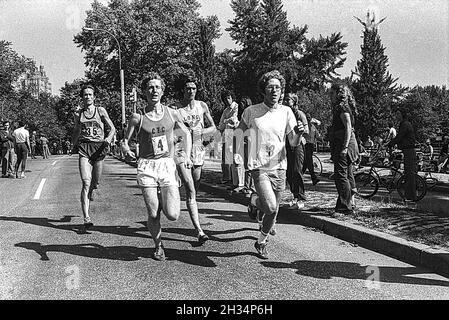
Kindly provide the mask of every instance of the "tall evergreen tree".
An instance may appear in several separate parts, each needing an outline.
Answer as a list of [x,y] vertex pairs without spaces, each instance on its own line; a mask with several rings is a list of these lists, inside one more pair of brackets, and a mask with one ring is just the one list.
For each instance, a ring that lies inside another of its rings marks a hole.
[[357,17],[357,20],[364,26],[363,37],[363,43],[361,46],[361,58],[357,63],[354,74],[359,77],[353,83],[353,92],[357,103],[358,113],[356,116],[356,132],[363,140],[369,135],[373,136],[379,134],[387,128],[387,123],[391,118],[391,108],[396,100],[403,95],[406,90],[396,84],[398,78],[394,79],[388,71],[388,58],[385,52],[385,48],[382,44],[378,29],[379,24],[383,22],[386,18],[376,21],[375,15],[368,11],[365,23]]

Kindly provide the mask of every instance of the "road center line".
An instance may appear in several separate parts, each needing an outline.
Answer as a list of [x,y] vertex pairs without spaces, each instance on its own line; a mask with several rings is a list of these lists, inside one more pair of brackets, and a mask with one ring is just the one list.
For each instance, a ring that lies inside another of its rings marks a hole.
[[38,189],[36,191],[35,196],[34,194],[34,199],[39,199],[44,185],[46,181],[46,178],[43,178],[40,183]]

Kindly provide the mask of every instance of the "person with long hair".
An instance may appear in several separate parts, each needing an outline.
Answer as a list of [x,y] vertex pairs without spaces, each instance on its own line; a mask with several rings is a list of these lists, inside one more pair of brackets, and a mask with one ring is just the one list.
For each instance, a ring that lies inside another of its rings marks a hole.
[[348,86],[342,82],[334,82],[330,89],[330,96],[332,111],[331,151],[331,159],[334,164],[334,179],[338,194],[335,210],[336,213],[349,214],[354,213],[355,205],[354,196],[357,191],[353,173],[354,165],[358,160],[359,156],[359,150],[354,131],[354,112],[356,112],[356,105],[352,94]]

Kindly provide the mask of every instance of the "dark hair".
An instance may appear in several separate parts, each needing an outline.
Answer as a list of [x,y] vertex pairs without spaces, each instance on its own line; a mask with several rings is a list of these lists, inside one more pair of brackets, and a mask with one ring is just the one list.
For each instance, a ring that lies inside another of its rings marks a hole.
[[22,120],[19,120],[18,122],[18,126],[21,127],[25,126],[26,123]]
[[248,96],[244,96],[241,100],[241,105],[244,109],[245,108],[252,105],[253,104],[251,99]]
[[281,87],[281,93],[285,92],[284,91],[286,82],[284,77],[282,75],[278,70],[272,70],[262,75],[258,81],[258,88],[260,92],[260,93],[265,94],[265,89],[269,80],[274,79],[276,79],[280,81]]
[[184,91],[186,84],[191,82],[197,84],[198,80],[195,75],[191,74],[187,75],[184,75],[183,79],[182,80],[182,91]]
[[293,101],[294,101],[294,105],[297,106],[299,101],[298,95],[294,93],[290,93],[292,92],[288,93],[284,96],[284,100],[290,95]]
[[389,122],[388,125],[389,127],[393,127],[393,122]]
[[407,109],[408,108],[402,107],[398,107],[400,108],[397,108],[396,112],[399,112],[404,120],[408,120],[409,118],[409,113]]
[[147,89],[148,83],[149,81],[154,80],[160,80],[163,92],[165,89],[165,83],[163,79],[158,73],[154,72],[150,72],[150,74],[149,72],[141,83],[141,84],[140,88],[143,94],[146,89]]
[[84,90],[89,89],[93,90],[95,93],[95,89],[94,86],[89,84],[86,84],[82,86],[79,93],[81,97],[83,97],[84,91]]
[[235,99],[234,94],[229,90],[226,89],[221,93],[220,98],[221,96],[221,100],[225,105],[226,103],[226,98],[229,96],[231,96],[234,101]]

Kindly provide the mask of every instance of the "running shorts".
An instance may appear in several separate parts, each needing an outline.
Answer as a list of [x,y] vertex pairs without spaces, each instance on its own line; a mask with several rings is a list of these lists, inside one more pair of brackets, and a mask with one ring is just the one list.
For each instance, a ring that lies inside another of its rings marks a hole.
[[283,169],[265,170],[256,169],[251,171],[251,176],[254,180],[254,184],[259,184],[263,181],[268,181],[271,183],[273,191],[281,192],[285,190],[286,180],[286,170]]
[[140,187],[156,187],[179,186],[177,176],[176,166],[175,162],[172,158],[163,157],[165,158],[153,159],[139,158],[137,165],[137,182]]
[[200,144],[196,144],[192,145],[192,162],[194,166],[201,166],[204,164],[205,154],[205,149],[202,143]]
[[105,156],[108,154],[109,150],[109,145],[107,141],[102,141],[104,142],[80,142],[78,146],[78,152],[80,156],[81,157],[85,157],[89,159],[89,161],[99,161],[104,160]]

